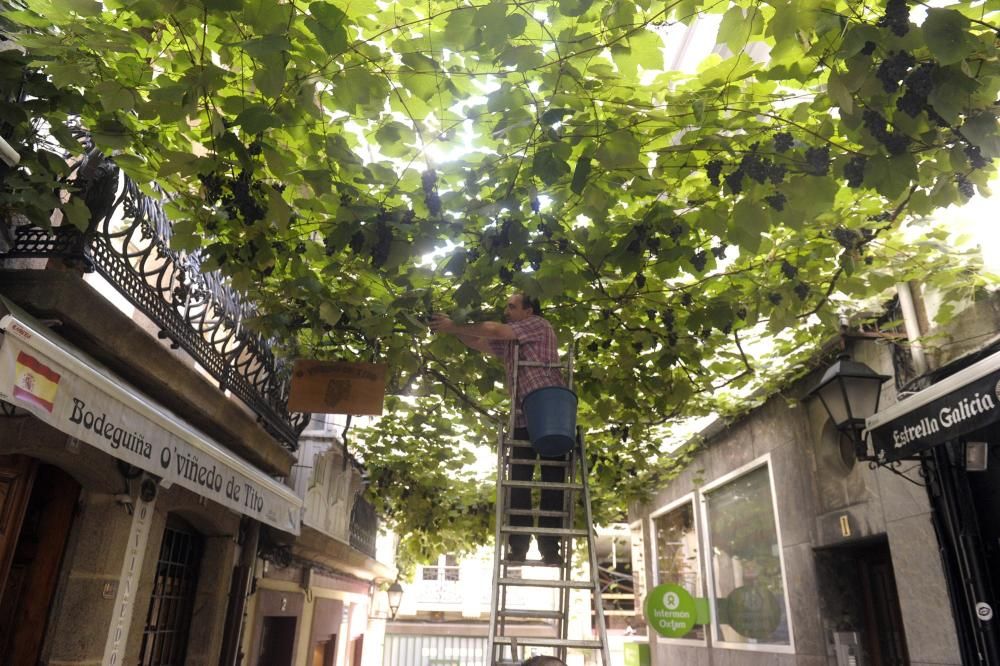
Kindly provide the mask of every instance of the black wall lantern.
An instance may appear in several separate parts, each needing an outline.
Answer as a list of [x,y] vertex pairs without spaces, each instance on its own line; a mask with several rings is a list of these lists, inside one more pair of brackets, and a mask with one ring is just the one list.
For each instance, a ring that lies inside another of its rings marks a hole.
[[385,592],[385,595],[388,607],[388,614],[382,609],[376,607],[380,605],[377,600],[381,593],[376,591],[375,582],[371,583],[370,598],[369,619],[380,619],[395,620],[397,614],[402,601],[403,589],[398,580],[395,580]]
[[869,456],[867,444],[862,435],[866,419],[876,413],[878,409],[882,384],[891,377],[879,374],[865,364],[851,360],[848,354],[842,353],[837,360],[825,373],[817,385],[808,392],[807,396],[818,396],[836,428],[854,443],[857,460],[874,460],[874,456]]
[[400,606],[404,590],[397,579],[387,590],[388,603],[391,615],[391,619],[395,619]]

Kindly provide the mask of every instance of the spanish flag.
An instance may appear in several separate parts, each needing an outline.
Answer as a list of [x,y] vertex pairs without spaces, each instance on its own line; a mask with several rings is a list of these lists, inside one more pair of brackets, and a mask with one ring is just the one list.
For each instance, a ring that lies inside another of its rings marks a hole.
[[32,404],[45,409],[51,414],[60,379],[60,375],[34,357],[20,350],[16,360],[15,381],[13,389],[14,397],[24,402]]

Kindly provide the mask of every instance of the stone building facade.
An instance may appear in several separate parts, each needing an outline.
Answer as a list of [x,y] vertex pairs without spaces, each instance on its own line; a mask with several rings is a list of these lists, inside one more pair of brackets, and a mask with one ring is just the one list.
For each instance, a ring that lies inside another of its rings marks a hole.
[[[970,574],[955,565],[971,558],[948,538],[949,518],[942,515],[940,455],[952,460],[970,436],[995,454],[998,438],[996,423],[934,447],[929,446],[890,466],[875,466],[855,459],[853,448],[832,424],[820,401],[807,396],[822,372],[816,370],[733,423],[714,423],[702,435],[705,441],[689,466],[646,504],[631,506],[635,566],[644,570],[642,595],[661,583],[678,584],[706,602],[703,623],[682,638],[666,638],[648,631],[652,664],[846,664],[851,655],[869,664],[961,664],[979,640],[981,653],[987,654],[988,623],[965,618],[977,602],[995,603],[988,580],[976,599],[964,598],[962,591],[973,586]],[[927,369],[914,373],[906,346],[898,335],[845,335],[842,341],[853,358],[896,380],[883,384],[880,413],[914,398],[937,381],[999,351],[1000,301],[991,296],[966,308],[946,330],[931,330],[925,309],[919,338],[926,340]],[[975,550],[987,569],[996,562],[995,532],[988,532],[1000,506],[995,497],[965,493],[971,498],[957,513],[974,522],[978,513],[981,533],[964,526],[963,533],[981,538]],[[978,476],[954,465],[966,485],[990,486],[1000,467],[994,459]]]
[[[352,666],[363,662],[368,610],[374,589],[396,573],[374,559],[378,518],[362,496],[361,470],[355,465],[326,464],[315,479],[313,459],[343,457],[343,445],[331,436],[299,438],[309,416],[286,411],[289,374],[273,356],[269,343],[240,323],[253,314],[218,274],[201,271],[197,257],[170,249],[171,224],[160,206],[112,168],[101,170],[118,184],[86,233],[55,223],[49,230],[1,219],[5,241],[0,246],[0,655],[12,665],[240,664]],[[324,501],[306,499],[320,492]]]

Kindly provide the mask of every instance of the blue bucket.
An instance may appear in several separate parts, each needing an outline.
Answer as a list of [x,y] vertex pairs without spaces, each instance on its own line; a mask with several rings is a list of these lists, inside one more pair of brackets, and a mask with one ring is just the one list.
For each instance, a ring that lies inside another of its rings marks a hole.
[[577,398],[576,394],[564,387],[546,387],[531,392],[522,400],[522,409],[526,418],[530,441],[534,449],[541,455],[547,457],[556,457],[564,455],[575,446]]

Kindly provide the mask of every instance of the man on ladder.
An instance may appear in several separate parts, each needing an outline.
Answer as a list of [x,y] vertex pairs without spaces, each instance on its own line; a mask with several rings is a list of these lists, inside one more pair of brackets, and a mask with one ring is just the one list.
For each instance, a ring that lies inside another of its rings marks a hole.
[[[432,330],[455,335],[470,348],[501,357],[505,363],[508,390],[513,403],[507,428],[500,427],[497,457],[496,547],[487,653],[489,666],[520,666],[524,651],[555,650],[559,659],[566,661],[570,649],[599,652],[602,666],[610,666],[589,492],[587,462],[583,431],[575,427],[576,397],[572,392],[573,353],[561,364],[553,328],[541,317],[538,301],[516,292],[507,301],[504,324],[495,322],[458,325],[440,314],[431,319]],[[569,638],[570,592],[574,590],[590,591],[597,637]],[[537,537],[544,564],[556,568],[557,577],[533,578],[521,576],[521,566],[534,563],[523,561],[531,534]],[[572,562],[573,544],[587,545],[589,580],[574,580]],[[529,607],[512,603],[508,593],[512,588],[535,589],[541,594],[525,595]],[[533,623],[549,621],[552,635],[524,634],[524,622]],[[531,509],[531,489],[541,490],[541,509]],[[576,527],[574,517],[578,504],[584,511],[583,527]],[[531,481],[534,465],[541,466],[541,481]],[[564,457],[547,457],[535,454],[535,448],[550,455],[568,452]],[[550,606],[552,592],[557,598],[555,610]],[[501,557],[506,536],[507,557]],[[535,516],[540,520],[537,528],[531,525]],[[522,400],[527,407],[527,420],[522,410]],[[563,380],[562,369],[566,369],[568,381]],[[536,436],[529,437],[528,423]]]
[[[523,397],[536,389],[566,385],[559,368],[522,365],[518,372],[515,386],[515,353],[519,353],[520,363],[559,364],[558,343],[552,326],[542,317],[539,300],[518,291],[508,298],[504,315],[505,323],[489,322],[459,325],[442,315],[434,315],[429,326],[434,332],[453,334],[470,348],[502,358],[505,367],[508,391],[515,409],[513,440],[526,443],[529,438],[525,420],[520,404]],[[532,479],[535,459],[542,458],[529,446],[512,446],[511,459],[531,462],[511,465],[511,479],[521,481]],[[510,519],[510,525],[524,527],[532,526],[532,517],[520,512],[531,509],[531,489],[526,487],[511,488],[511,508],[516,510]],[[558,567],[562,562],[558,536],[536,535],[544,564]],[[507,561],[522,562],[526,559],[530,537],[526,534],[510,534]],[[563,506],[563,491],[556,489],[542,489],[539,509],[548,512],[559,512]],[[566,468],[557,466],[541,466],[542,482],[561,483],[565,481]],[[561,527],[561,518],[544,516],[538,519],[540,527]]]

